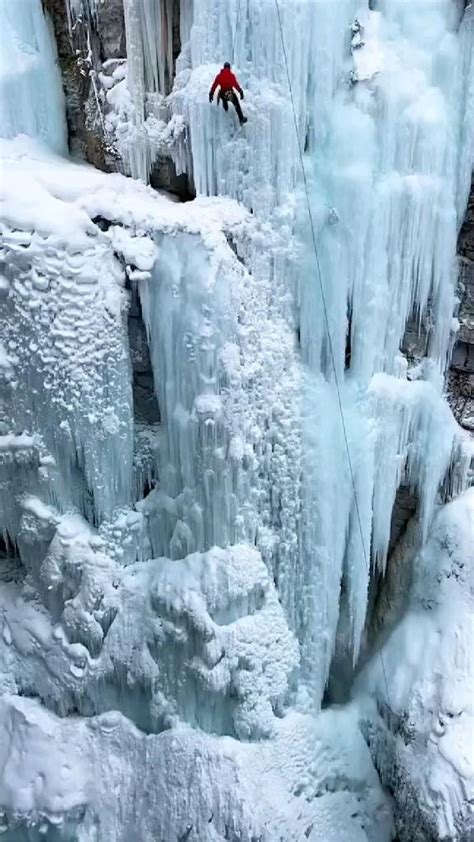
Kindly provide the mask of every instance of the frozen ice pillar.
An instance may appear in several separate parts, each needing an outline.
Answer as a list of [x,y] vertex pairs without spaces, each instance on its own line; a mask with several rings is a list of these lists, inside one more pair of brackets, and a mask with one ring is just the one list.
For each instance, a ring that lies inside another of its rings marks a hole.
[[0,135],[7,138],[22,134],[41,139],[54,151],[65,152],[67,148],[67,140],[64,97],[59,69],[57,65],[56,47],[50,22],[43,13],[41,0],[0,0],[0,17],[2,24],[2,34],[0,38]]
[[151,518],[151,539],[154,554],[180,558],[191,552],[208,549],[214,545],[225,546],[235,541],[234,521],[233,468],[224,455],[228,447],[220,389],[219,355],[225,341],[230,310],[230,280],[212,269],[208,252],[197,237],[185,233],[160,240],[160,257],[152,279],[139,287],[145,322],[150,339],[155,385],[162,421],[158,472],[160,477],[159,493],[150,494]]

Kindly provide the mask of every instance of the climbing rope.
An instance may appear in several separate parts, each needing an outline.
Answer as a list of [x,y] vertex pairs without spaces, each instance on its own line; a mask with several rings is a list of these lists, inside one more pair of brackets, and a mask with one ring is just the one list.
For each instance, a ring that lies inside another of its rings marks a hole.
[[[279,0],[274,0],[280,33],[283,54],[294,122],[307,206],[320,291],[329,350],[336,388],[339,409],[351,482],[363,556],[369,578],[370,572],[368,556],[365,544],[360,512],[357,495],[354,470],[351,456],[338,375],[333,344],[330,331],[328,312],[323,283],[314,222],[309,195],[308,181],[304,164],[303,150],[300,137],[296,110],[283,31]],[[379,650],[379,654],[387,696],[389,695],[385,666],[382,654]]]

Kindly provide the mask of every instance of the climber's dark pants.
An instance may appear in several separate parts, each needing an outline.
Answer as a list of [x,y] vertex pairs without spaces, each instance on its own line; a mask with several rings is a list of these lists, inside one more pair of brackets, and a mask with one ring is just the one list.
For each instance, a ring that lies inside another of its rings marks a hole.
[[237,113],[239,121],[242,125],[243,121],[243,114],[239,100],[237,96],[234,91],[219,91],[219,98],[222,103],[223,107],[226,112],[228,111],[228,107],[229,101],[233,104]]

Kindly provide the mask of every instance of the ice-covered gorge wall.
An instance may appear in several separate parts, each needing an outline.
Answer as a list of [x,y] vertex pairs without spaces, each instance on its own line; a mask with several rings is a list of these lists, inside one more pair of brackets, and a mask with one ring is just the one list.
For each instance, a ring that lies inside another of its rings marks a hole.
[[[385,1],[369,13],[358,10],[365,45],[353,50],[355,79],[360,79],[350,91],[341,86],[313,149],[314,176],[312,198],[324,298],[317,283],[302,283],[301,331],[303,355],[317,379],[320,370],[331,381],[335,364],[342,393],[357,504],[349,503],[348,541],[339,557],[344,576],[348,617],[344,625],[352,630],[356,651],[364,619],[369,559],[385,565],[396,486],[403,480],[419,495],[423,536],[428,528],[439,485],[452,459],[463,470],[452,444],[456,434],[440,395],[452,334],[456,281],[455,250],[460,210],[470,178],[465,158],[472,160],[466,121],[472,126],[472,38],[472,23],[466,18],[459,32],[455,3],[443,2],[416,4]],[[406,323],[411,317],[427,332],[423,360],[407,374],[406,360],[400,355]],[[335,449],[343,458],[330,464],[320,439],[319,473],[323,459],[328,465],[327,475],[346,476],[344,446]],[[323,198],[338,211],[339,223],[333,227],[319,225]],[[308,262],[308,278],[317,272],[312,253]],[[364,406],[366,385],[375,404]],[[320,316],[325,305],[329,323]],[[461,173],[463,198],[458,194]],[[350,360],[344,358],[344,348],[350,352]],[[365,547],[363,562],[360,531]],[[332,339],[329,347],[327,325]]]
[[[343,625],[357,652],[366,610],[370,555],[384,565],[397,484],[404,479],[419,493],[426,531],[437,490],[457,449],[457,432],[439,395],[453,308],[454,274],[450,263],[456,231],[455,193],[462,198],[467,172],[469,48],[467,15],[460,33],[449,0],[430,5],[434,27],[421,38],[406,5],[390,0],[369,12],[365,4],[279,0],[300,139],[304,142],[306,167],[334,360],[334,369],[314,259],[275,2],[195,0],[181,3],[182,52],[170,101],[176,116],[184,118],[187,143],[176,150],[177,162],[192,171],[198,194],[236,197],[252,210],[260,231],[252,238],[248,227],[235,225],[229,234],[246,268],[224,272],[207,290],[206,256],[190,282],[188,248],[163,250],[151,287],[141,289],[154,359],[156,387],[165,421],[159,467],[161,509],[150,494],[151,512],[170,519],[155,531],[154,550],[178,558],[191,550],[244,539],[258,544],[275,577],[282,602],[301,643],[304,676],[319,703],[330,667],[340,612],[341,577],[344,581]],[[235,115],[208,104],[208,89],[216,70],[229,57],[245,89],[249,123],[239,132]],[[429,300],[435,317],[426,360],[406,379],[406,361],[397,353],[413,302],[421,315]],[[138,16],[127,33],[129,61],[141,63],[143,80],[162,76],[143,40],[143,2],[127,0],[126,13]],[[356,509],[333,369],[338,375],[358,504]],[[357,13],[364,24],[366,45],[351,55],[351,25]],[[293,260],[303,242],[306,264]],[[162,384],[163,364],[176,376]],[[138,144],[138,169],[148,161]],[[305,388],[301,389],[301,356],[305,364]],[[291,300],[299,302],[297,319],[293,320]],[[175,312],[174,291],[185,306]],[[92,464],[90,475],[101,474],[101,465]],[[108,513],[115,500],[113,493],[104,508]],[[228,286],[233,301],[220,295]],[[407,160],[406,136],[413,141]],[[353,85],[351,75],[368,79]]]
[[[341,3],[278,0],[300,143],[306,152],[305,167],[312,186],[312,209],[322,255],[325,293],[338,334],[335,338],[339,374],[343,373],[347,303],[351,309],[352,368],[368,377],[381,369],[393,371],[406,320],[415,310],[421,322],[429,300],[433,310],[434,331],[430,341],[432,354],[444,367],[451,324],[445,313],[453,310],[453,244],[467,200],[472,164],[472,11],[468,8],[461,23],[461,3],[451,0],[430,0],[419,5],[397,0],[368,4],[347,0]],[[231,195],[265,218],[277,205],[280,209],[302,177],[275,0],[256,4],[234,0],[223,7],[214,0],[182,1],[187,19],[192,4],[193,25],[179,61],[172,105],[186,118],[186,166],[192,170],[199,195]],[[243,132],[237,130],[236,121],[207,103],[208,84],[225,57],[231,59],[247,94],[244,107],[251,119]],[[303,343],[308,345],[308,358],[320,369],[326,325],[312,309],[308,298],[301,310],[309,314],[309,330],[303,321]],[[350,27],[357,13],[362,23],[365,45],[350,53]],[[340,226],[326,227],[328,206],[337,210]],[[306,224],[306,207],[302,201],[300,225]],[[375,278],[382,279],[374,291]]]
[[[188,142],[182,164],[191,168],[198,194],[227,194],[242,201],[258,215],[267,216],[276,205],[284,205],[300,176],[299,156],[275,0],[265,0],[261,3],[232,0],[224,5],[211,0],[196,0],[193,4],[193,23],[189,40],[178,62],[173,108],[185,116]],[[356,0],[344,0],[336,5],[331,3],[291,2],[280,0],[279,5],[299,133],[304,144],[308,127],[310,96],[316,67],[324,78],[324,103],[330,102],[342,69],[349,27],[357,6]],[[212,79],[224,60],[230,60],[246,93],[244,109],[250,118],[244,133],[237,132],[236,120],[228,120],[222,109],[215,105],[209,110],[207,96]],[[188,16],[189,1],[182,3]],[[324,109],[320,101],[319,114]]]
[[[377,371],[395,372],[398,352],[408,317],[414,314],[421,324],[429,306],[431,319],[428,355],[443,370],[449,345],[455,286],[455,242],[469,187],[472,156],[472,15],[466,17],[458,32],[459,16],[452,1],[412,4],[397,1],[380,4],[380,9],[362,17],[366,44],[354,52],[356,77],[364,80],[355,85],[351,97],[339,92],[326,127],[326,135],[315,150],[315,200],[323,185],[330,202],[336,204],[342,226],[322,233],[320,246],[325,278],[339,278],[337,283],[326,284],[330,310],[334,312],[336,297],[344,308],[346,299],[351,312],[351,370],[365,379]],[[307,338],[317,367],[320,363],[325,330],[314,336],[311,302],[304,298],[303,312],[310,314],[311,326],[302,332]],[[341,348],[345,329],[343,311],[336,323],[336,342]]]
[[[301,186],[301,167],[275,1],[253,3],[194,0],[190,39],[179,60],[171,107],[186,120],[186,142],[176,163],[192,173],[198,195],[229,195],[245,203],[257,217],[306,242],[306,263],[297,276],[285,261],[272,269],[299,299],[301,354],[306,366],[303,430],[302,510],[296,552],[278,562],[282,599],[301,642],[304,666],[320,698],[333,652],[338,618],[357,655],[365,617],[371,561],[385,565],[397,485],[404,480],[419,497],[423,535],[428,528],[440,483],[454,460],[461,478],[468,462],[460,456],[458,433],[441,397],[444,371],[452,337],[456,279],[455,242],[467,195],[472,158],[472,11],[451,0],[415,4],[397,0],[375,3],[279,2],[299,138],[305,153],[305,167],[318,254],[316,266],[305,198]],[[230,59],[247,95],[243,105],[250,121],[239,132],[235,116],[207,103],[207,93],[214,74],[225,59]],[[414,318],[428,335],[423,360],[409,371],[400,350],[408,318]],[[357,16],[363,27],[351,50],[351,26]],[[341,578],[344,582],[344,607],[339,606]],[[345,416],[345,430],[341,425],[339,399]]]

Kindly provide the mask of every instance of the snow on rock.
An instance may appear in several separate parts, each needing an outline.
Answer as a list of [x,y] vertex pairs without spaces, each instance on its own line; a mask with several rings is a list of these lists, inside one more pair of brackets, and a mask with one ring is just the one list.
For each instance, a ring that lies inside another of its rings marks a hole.
[[172,156],[175,149],[180,144],[185,128],[183,119],[178,115],[171,115],[165,97],[158,92],[147,92],[144,96],[140,117],[140,101],[129,88],[129,62],[125,61],[115,67],[106,62],[98,76],[98,95],[103,115],[105,140],[120,158],[125,172],[147,183],[152,164],[159,155]]
[[472,636],[474,541],[474,490],[472,489],[439,510],[428,540],[414,564],[414,579],[405,616],[357,680],[356,694],[371,752],[383,783],[396,792],[396,818],[399,838],[405,842],[429,839],[467,840],[473,832],[472,802],[474,794],[474,768],[472,748],[474,713],[472,690],[474,675]]
[[381,12],[367,12],[361,15],[361,19],[357,18],[351,28],[352,34],[351,45],[354,62],[354,70],[351,77],[354,82],[368,81],[382,71],[386,57],[386,53],[379,39],[379,33],[382,20]]
[[[351,842],[389,842],[391,825],[387,805],[361,737],[356,736],[353,717],[341,712],[326,712],[318,722],[294,713],[279,722],[274,741],[242,744],[228,737],[217,737],[182,726],[156,735],[144,735],[119,713],[113,712],[85,719],[75,718],[61,719],[46,711],[36,700],[5,695],[0,703],[0,761],[8,774],[2,777],[0,797],[3,825],[20,833],[28,822],[29,827],[74,832],[80,841],[96,837],[106,842],[128,842],[130,825],[139,839],[187,839],[197,842],[222,842],[231,838],[242,842],[309,839],[337,842],[350,837]],[[337,747],[328,740],[328,734],[338,733]],[[25,764],[25,748],[30,760]]]

